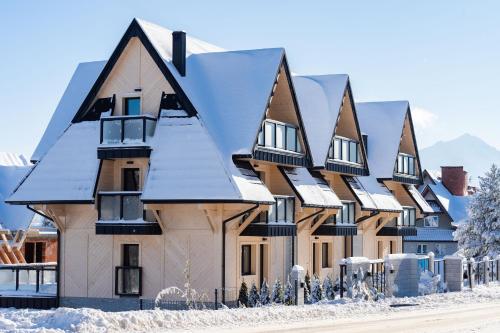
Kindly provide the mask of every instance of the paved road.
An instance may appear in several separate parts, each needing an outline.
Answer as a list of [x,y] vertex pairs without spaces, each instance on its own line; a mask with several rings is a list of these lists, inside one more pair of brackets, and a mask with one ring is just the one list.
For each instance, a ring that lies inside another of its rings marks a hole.
[[493,303],[470,305],[459,305],[449,308],[438,310],[409,308],[399,312],[365,316],[361,318],[355,318],[331,320],[324,320],[296,323],[288,325],[272,326],[262,326],[251,328],[242,328],[227,330],[216,330],[220,332],[236,332],[251,333],[301,332],[311,333],[318,332],[352,333],[373,332],[397,333],[402,332],[454,332],[475,332],[500,333],[500,303]]

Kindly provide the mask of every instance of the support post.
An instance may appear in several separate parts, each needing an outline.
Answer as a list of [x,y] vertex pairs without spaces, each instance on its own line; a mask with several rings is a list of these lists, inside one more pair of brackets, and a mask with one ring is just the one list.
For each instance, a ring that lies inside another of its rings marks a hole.
[[217,288],[215,288],[214,293],[214,310],[217,310],[218,308],[218,292]]

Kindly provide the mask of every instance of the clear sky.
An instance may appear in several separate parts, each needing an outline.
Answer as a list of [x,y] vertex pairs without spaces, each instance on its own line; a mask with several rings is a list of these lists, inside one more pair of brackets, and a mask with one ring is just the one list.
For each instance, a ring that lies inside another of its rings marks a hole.
[[42,134],[78,62],[107,59],[134,16],[177,30],[184,30],[189,34],[227,49],[243,49],[273,47],[285,47],[292,72],[303,74],[346,73],[350,75],[355,100],[359,101],[408,99],[412,105],[420,148],[427,146],[439,140],[448,140],[467,132],[480,137],[495,147],[500,148],[498,99],[500,94],[500,1],[270,1],[189,1],[13,1],[1,0],[0,5],[0,30],[2,34],[0,47],[0,150],[31,154]]

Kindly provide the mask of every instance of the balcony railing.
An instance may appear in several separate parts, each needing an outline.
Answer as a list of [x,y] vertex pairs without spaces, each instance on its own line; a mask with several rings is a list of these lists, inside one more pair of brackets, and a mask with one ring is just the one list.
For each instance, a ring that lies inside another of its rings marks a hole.
[[112,145],[119,144],[142,144],[146,142],[154,135],[156,120],[157,119],[149,115],[140,115],[136,116],[119,116],[105,117],[101,118],[100,144],[105,144]]
[[125,192],[99,192],[98,201],[98,219],[101,221],[117,221],[122,220],[126,221],[141,220],[149,222],[155,222],[154,218],[150,213],[145,211],[142,201],[140,199],[142,192],[127,191]]
[[142,267],[136,266],[116,266],[115,269],[115,294],[122,296],[142,296]]

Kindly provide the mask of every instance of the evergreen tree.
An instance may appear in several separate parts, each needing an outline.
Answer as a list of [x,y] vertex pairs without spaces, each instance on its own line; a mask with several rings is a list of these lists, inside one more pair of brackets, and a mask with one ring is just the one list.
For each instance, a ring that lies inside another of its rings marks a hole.
[[305,276],[304,295],[304,302],[309,304],[310,300],[311,280],[310,276],[308,271],[307,271]]
[[327,300],[334,300],[335,296],[334,285],[332,278],[329,275],[324,279],[323,284],[323,288],[325,296]]
[[254,282],[252,282],[252,283],[248,298],[248,305],[251,307],[255,307],[259,305],[260,301],[260,297],[256,286]]
[[243,281],[240,288],[239,293],[238,299],[240,306],[243,306],[248,307],[249,299],[248,289],[246,284],[245,281]]
[[322,298],[322,289],[320,280],[317,276],[313,276],[311,283],[311,303],[315,303],[319,302]]
[[479,177],[479,188],[476,194],[472,197],[469,208],[469,214],[468,218],[464,223],[460,224],[455,234],[455,238],[458,242],[459,247],[467,257],[477,257],[481,258],[484,256],[496,257],[500,252],[500,170],[494,163],[484,177]]
[[266,280],[264,280],[260,291],[260,301],[261,305],[268,305],[270,302],[269,288]]
[[273,287],[271,297],[272,302],[275,303],[279,304],[283,303],[284,299],[284,294],[283,287],[280,280],[278,279],[276,279],[274,285],[273,283]]
[[294,293],[294,288],[291,283],[290,280],[289,276],[285,287],[284,296],[284,304],[287,305],[293,305],[294,303],[295,294]]

